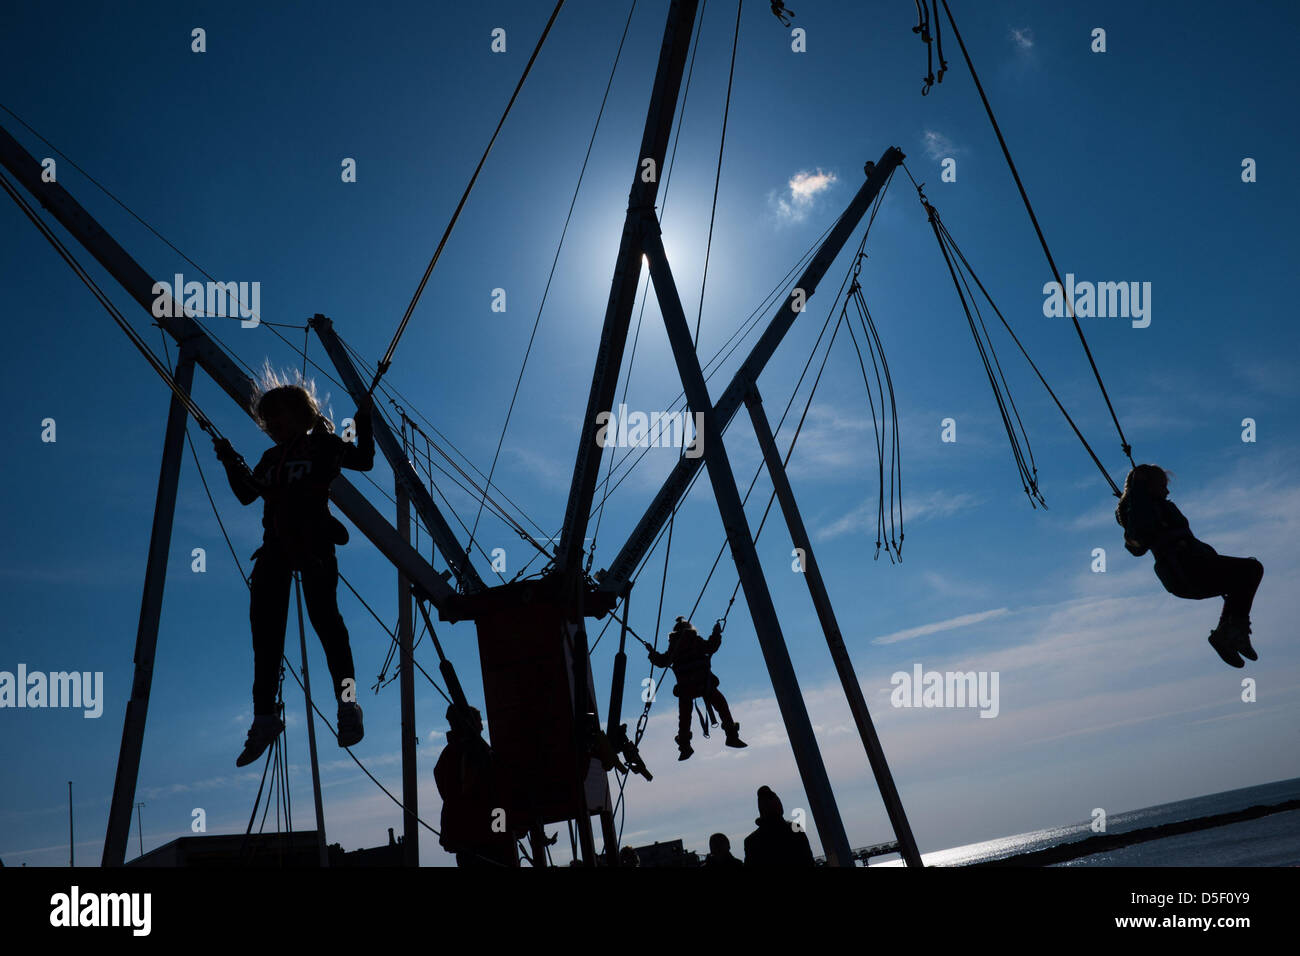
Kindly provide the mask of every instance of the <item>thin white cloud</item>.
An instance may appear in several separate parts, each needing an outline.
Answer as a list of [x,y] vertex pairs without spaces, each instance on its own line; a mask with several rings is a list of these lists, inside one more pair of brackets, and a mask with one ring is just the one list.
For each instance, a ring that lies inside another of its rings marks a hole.
[[1009,612],[1007,607],[973,613],[898,631],[875,638],[870,642],[879,645],[890,644],[932,634],[968,626],[1005,615]]
[[836,174],[818,168],[814,173],[803,169],[790,178],[785,189],[781,191],[773,191],[769,196],[769,202],[777,216],[778,220],[784,223],[795,223],[804,221],[815,204],[818,196],[830,188],[837,180]]
[[1034,44],[1034,38],[1032,29],[1028,28],[1013,28],[1010,33],[1010,37],[1020,50],[1027,51],[1033,48]]
[[[903,502],[903,519],[904,523],[935,517],[944,517],[970,508],[980,503],[980,499],[964,492],[954,494],[940,490],[928,493],[908,495]],[[824,540],[852,533],[875,533],[878,502],[876,498],[869,498],[849,512],[816,532],[816,537]]]
[[926,129],[923,134],[922,140],[924,149],[929,158],[936,160],[951,156],[960,149],[945,135],[935,130]]

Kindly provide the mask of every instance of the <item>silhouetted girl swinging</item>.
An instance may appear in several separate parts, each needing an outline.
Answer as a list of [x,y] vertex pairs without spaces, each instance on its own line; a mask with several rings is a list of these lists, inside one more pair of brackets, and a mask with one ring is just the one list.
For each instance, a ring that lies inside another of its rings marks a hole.
[[[362,712],[355,700],[355,676],[349,636],[337,606],[338,571],[334,545],[348,542],[348,530],[328,512],[328,489],[342,467],[366,472],[373,466],[374,450],[370,399],[366,396],[356,414],[357,446],[342,440],[322,413],[312,380],[299,377],[291,384],[268,367],[264,371],[252,407],[255,419],[276,444],[265,452],[251,473],[227,440],[213,441],[219,458],[224,465],[231,488],[241,504],[249,505],[259,497],[265,498],[263,544],[251,557],[256,561],[250,577],[250,616],[254,653],[254,720],[236,766],[244,766],[256,760],[284,729],[275,707],[293,571],[300,572],[307,613],[324,649],[338,704],[338,745],[349,747],[363,738]],[[353,688],[345,701],[345,680]]]
[[1174,596],[1188,599],[1225,598],[1220,621],[1207,640],[1229,666],[1243,667],[1242,655],[1253,661],[1259,659],[1250,642],[1250,609],[1263,573],[1263,565],[1254,558],[1225,557],[1193,536],[1186,518],[1168,497],[1168,474],[1155,464],[1137,465],[1126,478],[1124,492],[1115,511],[1117,522],[1124,528],[1126,550],[1138,557],[1150,550],[1155,558],[1155,571],[1165,588]]

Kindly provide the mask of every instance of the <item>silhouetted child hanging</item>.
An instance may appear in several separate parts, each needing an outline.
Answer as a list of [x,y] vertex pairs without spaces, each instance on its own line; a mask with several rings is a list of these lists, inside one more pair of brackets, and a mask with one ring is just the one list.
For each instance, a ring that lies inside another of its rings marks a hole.
[[[311,379],[289,383],[266,366],[252,409],[255,419],[274,442],[251,472],[226,440],[213,441],[234,493],[244,506],[264,497],[264,544],[251,556],[255,563],[250,578],[250,616],[254,654],[254,720],[236,766],[245,766],[258,758],[285,727],[275,711],[293,571],[299,571],[308,615],[325,652],[338,704],[338,742],[343,748],[358,743],[364,735],[361,709],[355,701],[355,674],[348,633],[337,604],[338,570],[334,545],[347,543],[348,531],[328,510],[328,489],[342,467],[365,472],[373,467],[374,451],[370,398],[365,396],[355,416],[358,444],[354,446],[333,433],[333,424],[323,415]],[[345,701],[345,680],[351,686]]]
[[666,652],[661,653],[649,648],[649,661],[656,667],[672,668],[676,682],[673,692],[678,698],[679,730],[676,740],[679,747],[679,760],[685,760],[693,754],[690,744],[693,699],[700,698],[720,715],[728,746],[742,748],[747,746],[738,736],[739,724],[733,720],[726,699],[718,689],[720,681],[711,671],[710,658],[720,648],[722,621],[716,623],[709,638],[704,640],[689,621],[682,617],[677,617]]
[[1166,589],[1176,597],[1188,599],[1225,598],[1220,621],[1207,640],[1224,661],[1233,667],[1243,667],[1242,655],[1253,661],[1259,659],[1250,642],[1250,610],[1263,573],[1263,565],[1254,558],[1225,557],[1193,536],[1186,518],[1168,497],[1168,475],[1157,465],[1145,464],[1136,466],[1126,478],[1124,492],[1115,511],[1117,522],[1124,528],[1126,550],[1138,557],[1150,550],[1155,557],[1155,572]]

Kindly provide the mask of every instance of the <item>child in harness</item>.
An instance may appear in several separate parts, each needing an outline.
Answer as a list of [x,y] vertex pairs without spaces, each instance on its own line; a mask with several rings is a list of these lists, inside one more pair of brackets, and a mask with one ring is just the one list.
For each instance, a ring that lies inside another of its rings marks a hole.
[[701,698],[711,710],[716,710],[726,735],[725,745],[736,748],[748,746],[738,737],[739,724],[734,721],[725,698],[719,690],[719,679],[711,672],[710,658],[720,647],[722,628],[721,621],[716,623],[709,638],[704,640],[688,620],[678,617],[669,637],[668,649],[662,653],[649,649],[649,660],[655,666],[672,669],[676,682],[673,692],[678,698],[679,730],[676,740],[679,747],[679,760],[688,759],[694,751],[690,744],[692,709],[694,698]]
[[1169,498],[1167,472],[1155,465],[1145,464],[1136,466],[1127,477],[1123,494],[1115,511],[1117,521],[1124,529],[1126,550],[1138,557],[1150,551],[1155,559],[1155,573],[1166,589],[1176,597],[1198,600],[1221,596],[1225,599],[1220,621],[1207,640],[1229,666],[1244,667],[1242,656],[1254,662],[1259,657],[1250,643],[1250,610],[1263,574],[1263,565],[1255,559],[1223,556],[1191,534],[1188,521]]
[[301,574],[303,595],[310,620],[324,648],[338,706],[338,742],[343,748],[358,743],[363,737],[362,713],[355,699],[355,674],[348,632],[337,606],[338,569],[334,546],[348,542],[347,529],[328,512],[328,488],[343,467],[366,472],[373,466],[374,450],[370,399],[365,397],[355,417],[358,443],[354,446],[333,433],[332,423],[323,415],[310,381],[285,383],[267,367],[252,410],[257,421],[274,442],[251,472],[227,440],[213,441],[235,496],[244,506],[264,497],[264,542],[252,556],[255,562],[250,578],[250,618],[254,651],[253,724],[236,766],[245,766],[258,758],[285,727],[276,713],[276,699],[293,573]]

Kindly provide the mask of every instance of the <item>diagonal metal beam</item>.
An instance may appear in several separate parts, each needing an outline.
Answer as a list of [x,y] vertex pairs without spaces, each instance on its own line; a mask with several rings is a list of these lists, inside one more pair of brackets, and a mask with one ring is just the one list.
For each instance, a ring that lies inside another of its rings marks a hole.
[[752,383],[745,399],[760,447],[795,546],[804,552],[804,576],[847,700],[897,839],[900,854],[908,866],[921,867],[923,863],[900,797],[843,638],[805,526],[799,510],[756,385]]
[[[59,183],[43,181],[41,164],[0,125],[0,165],[4,166],[79,243],[80,243],[165,332],[190,351],[198,364],[250,419],[254,384],[234,360],[176,303],[178,315],[170,316],[172,301],[162,296],[163,315],[155,315],[154,303],[160,299],[154,280]],[[448,612],[457,594],[420,554],[402,541],[393,527],[345,477],[340,476],[331,484],[330,497],[350,521],[444,614]]]
[[571,588],[580,568],[583,546],[603,451],[597,440],[597,415],[612,408],[642,266],[640,241],[643,217],[653,213],[698,3],[694,0],[674,0],[670,6],[656,74],[618,253],[574,468],[561,539],[556,554],[556,568]]
[[[408,497],[443,555],[464,592],[471,593],[484,590],[484,583],[407,457],[399,441],[381,415],[375,414],[373,420],[375,441],[392,468],[397,482]],[[317,333],[345,386],[356,402],[367,393],[367,389],[351,358],[334,329],[332,321],[324,315],[316,314],[308,323]]]
[[647,221],[643,244],[655,290],[689,406],[693,410],[703,410],[704,430],[696,440],[702,444],[705,463],[760,645],[817,829],[830,865],[854,866],[851,849],[760,563],[719,427],[719,416],[711,402],[686,319],[656,223]]
[[[850,236],[904,155],[894,146],[886,150],[813,258],[772,320],[713,408],[720,429],[724,431],[743,402],[748,383],[757,379]],[[672,512],[676,508],[704,460],[682,456],[622,548],[600,579],[600,591],[621,595],[628,589],[632,575]]]

